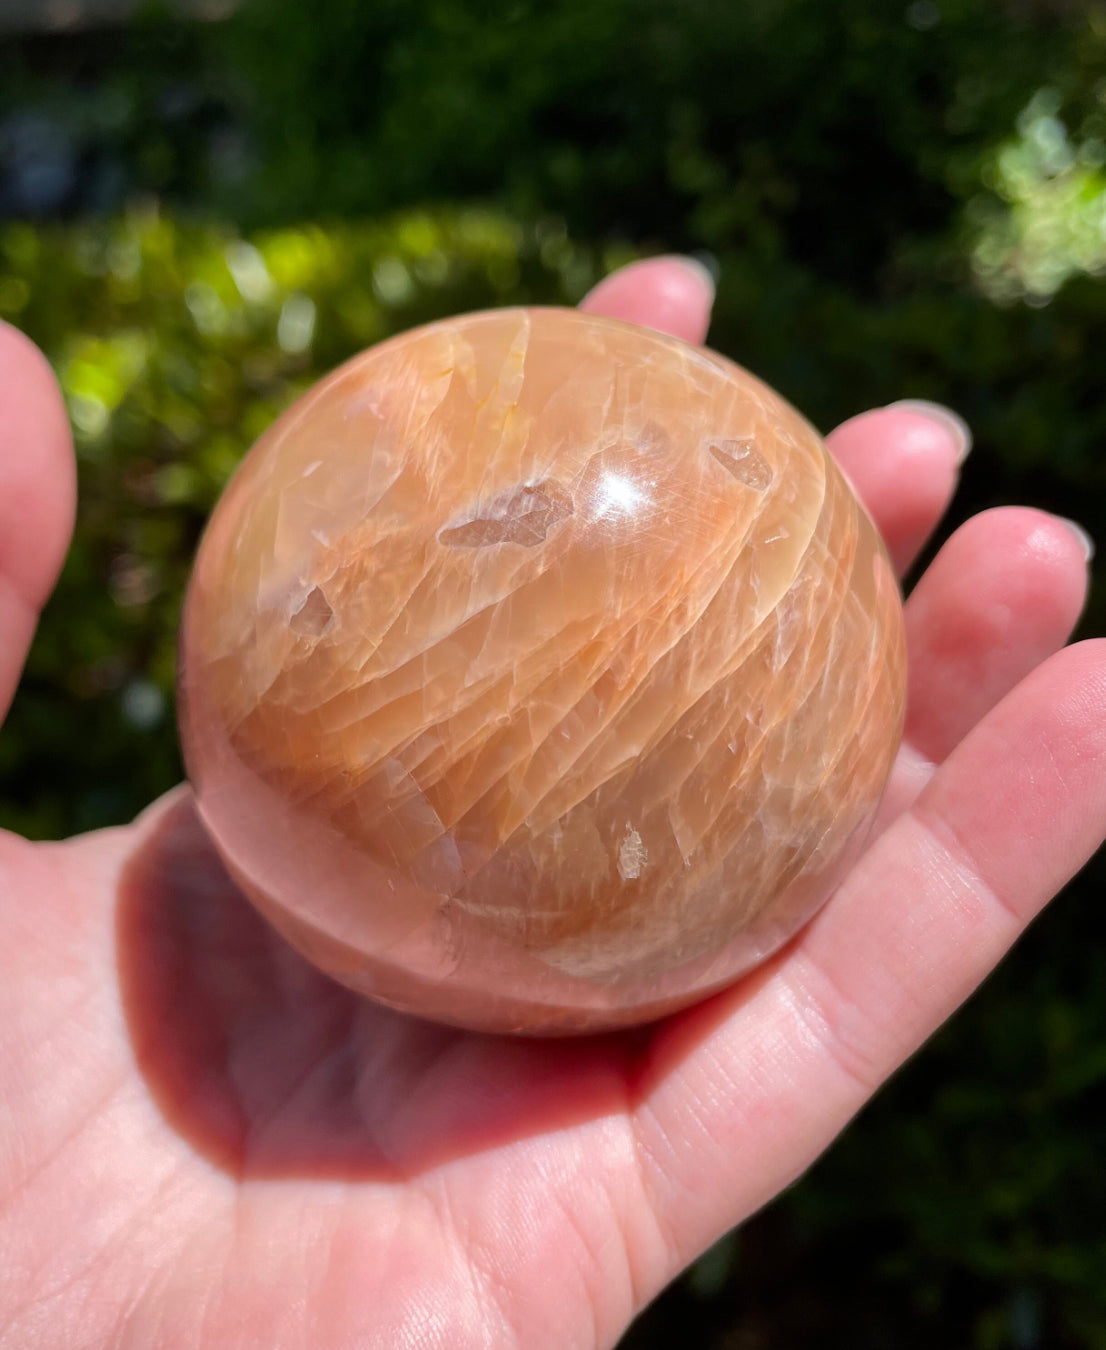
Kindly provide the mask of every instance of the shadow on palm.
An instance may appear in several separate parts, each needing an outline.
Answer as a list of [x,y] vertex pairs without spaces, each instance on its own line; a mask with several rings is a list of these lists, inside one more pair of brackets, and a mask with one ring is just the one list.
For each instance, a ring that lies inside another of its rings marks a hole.
[[654,1029],[575,1040],[516,1040],[443,1028],[372,1004],[320,974],[267,925],[228,877],[185,794],[177,799],[143,833],[121,879],[117,935],[123,1004],[138,1065],[165,1118],[195,1149],[222,1168],[237,1175],[396,1180],[415,1175],[439,1163],[625,1110],[637,1100],[657,1070]]

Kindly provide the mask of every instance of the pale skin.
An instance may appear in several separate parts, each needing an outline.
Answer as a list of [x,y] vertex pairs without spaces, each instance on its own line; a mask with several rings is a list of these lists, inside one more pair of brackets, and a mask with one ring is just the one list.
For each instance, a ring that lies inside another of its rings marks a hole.
[[[184,788],[128,826],[48,845],[0,836],[0,1346],[31,1350],[114,1347],[294,1350],[430,1347],[553,1350],[613,1346],[636,1312],[699,1253],[801,1175],[878,1088],[967,997],[1106,835],[1106,642],[1065,646],[1085,599],[1086,549],[1067,523],[1030,508],[999,508],[962,524],[914,590],[906,609],[911,673],[906,737],[874,837],[863,859],[817,918],[752,979],[646,1032],[569,1042],[510,1041],[437,1028],[367,1004],[320,977],[256,920],[202,843]],[[68,544],[74,509],[74,468],[64,411],[46,362],[20,334],[0,324],[0,714],[8,707],[31,636]],[[952,499],[963,445],[952,422],[906,404],[855,416],[828,439],[904,570]],[[712,298],[702,278],[677,259],[659,259],[615,274],[584,305],[702,342]]]

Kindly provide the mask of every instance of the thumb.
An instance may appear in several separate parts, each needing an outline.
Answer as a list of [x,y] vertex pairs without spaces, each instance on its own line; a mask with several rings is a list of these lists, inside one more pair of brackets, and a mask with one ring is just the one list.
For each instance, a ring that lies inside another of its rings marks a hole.
[[59,388],[45,357],[22,333],[0,321],[0,720],[8,710],[42,608],[55,582],[72,534],[75,505],[75,469],[70,431]]

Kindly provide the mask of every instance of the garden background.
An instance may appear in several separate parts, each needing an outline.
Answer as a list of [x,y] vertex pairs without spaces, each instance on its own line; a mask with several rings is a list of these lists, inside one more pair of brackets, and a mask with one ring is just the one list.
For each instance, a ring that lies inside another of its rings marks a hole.
[[[988,505],[1026,501],[1077,519],[1106,541],[1106,4],[1071,0],[385,0],[226,0],[135,12],[122,0],[4,0],[0,7],[0,313],[43,345],[62,381],[76,433],[82,501],[77,538],[0,745],[0,824],[46,838],[127,819],[180,775],[172,706],[176,617],[191,555],[208,511],[241,454],[272,417],[318,375],[368,343],[433,316],[506,302],[575,302],[604,271],[636,255],[677,249],[700,255],[720,277],[711,344],[762,374],[824,428],[859,410],[903,397],[938,398],[969,418],[977,439],[949,525]],[[1106,1347],[1106,865],[1091,865],[967,1009],[933,1040],[798,1186],[700,1261],[628,1334],[624,1350],[685,1344],[707,1349]],[[1082,632],[1104,633],[1106,589],[1095,586]]]

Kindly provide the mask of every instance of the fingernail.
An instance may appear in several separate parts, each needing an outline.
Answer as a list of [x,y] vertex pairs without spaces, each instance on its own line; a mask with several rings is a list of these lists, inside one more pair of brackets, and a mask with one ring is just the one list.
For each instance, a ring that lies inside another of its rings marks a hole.
[[1085,559],[1088,563],[1092,560],[1095,554],[1095,542],[1085,528],[1075,521],[1064,517],[1057,517],[1063,524],[1067,526],[1076,537],[1084,551]]
[[962,417],[944,405],[932,401],[916,399],[907,399],[898,401],[888,406],[912,410],[939,422],[948,428],[954,437],[958,448],[956,463],[962,464],[972,448],[972,435],[970,427]]
[[716,273],[704,258],[688,255],[671,255],[673,261],[694,274],[706,291],[712,302],[715,296],[717,279]]

